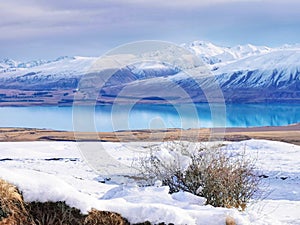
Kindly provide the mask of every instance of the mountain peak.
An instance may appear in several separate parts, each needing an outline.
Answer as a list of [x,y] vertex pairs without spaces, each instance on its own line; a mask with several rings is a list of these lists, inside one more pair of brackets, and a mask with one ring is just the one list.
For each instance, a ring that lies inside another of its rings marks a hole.
[[18,64],[18,62],[9,58],[5,58],[1,60],[0,63],[0,64],[4,65],[3,64],[8,66],[9,67],[16,68]]

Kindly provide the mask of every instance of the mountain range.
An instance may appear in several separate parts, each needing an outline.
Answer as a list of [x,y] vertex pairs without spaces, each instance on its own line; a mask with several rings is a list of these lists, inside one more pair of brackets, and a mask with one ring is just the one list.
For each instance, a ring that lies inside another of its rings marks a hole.
[[[178,67],[161,62],[138,62],[124,67],[115,71],[113,76],[100,89],[98,103],[111,103],[117,98],[123,101],[134,98],[143,102],[160,102],[169,101],[184,102],[192,99],[195,102],[206,102],[214,99],[216,83],[226,102],[252,103],[257,102],[300,102],[300,45],[286,45],[276,48],[272,48],[264,46],[242,45],[231,47],[224,47],[215,45],[209,42],[201,41],[195,41],[188,44],[182,44],[181,46],[193,53],[202,60],[209,76],[200,76],[192,77]],[[82,77],[90,70],[98,59],[94,57],[65,56],[52,60],[39,60],[27,62],[19,62],[9,59],[0,60],[0,105],[49,104],[71,104],[74,96],[78,91]],[[221,96],[217,96],[215,101],[219,101]],[[84,97],[88,99],[89,95]]]

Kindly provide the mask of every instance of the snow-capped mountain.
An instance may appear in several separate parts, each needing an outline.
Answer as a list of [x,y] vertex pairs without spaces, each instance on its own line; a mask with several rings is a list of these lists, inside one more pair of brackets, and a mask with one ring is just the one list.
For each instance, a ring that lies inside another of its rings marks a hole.
[[41,60],[43,59],[29,61],[27,62],[21,62],[17,61],[7,58],[0,60],[0,72],[4,73],[9,72],[17,71],[19,69],[31,68],[39,66],[46,64],[50,64],[51,63],[56,62],[67,59],[75,59],[75,57],[63,56],[62,56],[52,60]]
[[[202,43],[203,52],[201,57],[205,54],[208,58],[219,57],[230,53],[230,57],[224,58],[218,62],[206,61],[208,70],[210,70],[210,75],[215,75],[207,78],[201,76],[191,77],[183,72],[173,73],[166,76],[154,77],[148,77],[148,79],[137,80],[132,82],[120,85],[116,85],[104,88],[105,95],[114,96],[120,95],[120,91],[126,86],[127,93],[121,93],[126,97],[138,96],[140,97],[153,96],[157,95],[170,99],[181,99],[182,102],[187,101],[190,97],[195,101],[208,101],[208,97],[215,96],[216,86],[218,84],[227,102],[261,102],[300,101],[300,50],[299,46],[287,46],[274,49],[266,47],[256,47],[251,45],[232,47],[234,48],[222,48],[209,43]],[[199,41],[197,45],[191,46],[197,48],[199,53]],[[187,98],[182,97],[183,94],[188,94]],[[219,97],[216,101],[220,101]]]
[[240,45],[233,47],[223,47],[215,45],[209,42],[201,41],[195,41],[189,44],[183,44],[182,46],[188,49],[192,52],[198,56],[205,62],[208,64],[215,64],[223,62],[228,62],[240,59],[246,57],[270,52],[272,49],[268,47],[264,46],[255,46],[250,44],[244,45]]
[[0,68],[16,68],[18,64],[19,63],[11,59],[6,58],[0,61]]
[[227,101],[245,101],[249,102],[262,101],[279,101],[283,100],[290,101],[299,101],[300,97],[300,49],[296,48],[291,48],[287,49],[277,49],[267,53],[246,57],[216,68],[213,72],[215,74]]
[[242,88],[245,84],[249,87],[268,87],[272,86],[280,88],[295,81],[299,81],[300,79],[299,74],[300,76],[300,49],[298,50],[279,50],[269,53],[255,56],[251,56],[225,65],[215,70],[214,72],[218,77],[219,82],[223,85],[231,85]]
[[[44,89],[49,89],[64,88],[76,88],[77,82],[84,73],[89,69],[95,58],[91,57],[60,57],[56,59],[49,61],[44,61],[40,60],[23,63],[14,63],[9,67],[1,71],[0,68],[0,88],[31,89],[29,88]],[[4,65],[8,65],[7,63]]]
[[[277,48],[270,48],[265,46],[243,45],[232,47],[221,47],[208,42],[196,41],[189,44],[183,44],[182,46],[194,53],[204,61],[209,78],[201,76],[191,77],[177,68],[164,63],[152,62],[146,62],[136,63],[117,70],[113,76],[107,81],[100,93],[106,98],[119,95],[125,87],[130,96],[123,95],[124,98],[129,97],[161,96],[173,99],[182,99],[176,87],[181,87],[194,101],[206,101],[202,88],[205,87],[213,93],[212,79],[218,83],[227,102],[255,102],[278,101],[300,101],[300,45],[287,45]],[[0,89],[34,90],[75,90],[81,78],[91,69],[97,58],[75,56],[77,57],[61,57],[51,61],[40,60],[23,63],[8,59],[0,61]],[[187,68],[191,69],[191,63]]]

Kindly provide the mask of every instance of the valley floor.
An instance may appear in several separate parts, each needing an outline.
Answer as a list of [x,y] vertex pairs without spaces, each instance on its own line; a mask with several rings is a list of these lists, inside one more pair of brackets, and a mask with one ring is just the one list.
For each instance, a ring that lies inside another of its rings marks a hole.
[[293,144],[300,145],[300,123],[284,126],[255,127],[245,128],[212,128],[190,129],[186,130],[182,129],[144,130],[123,131],[113,132],[98,132],[100,133],[86,132],[60,131],[43,129],[25,128],[0,128],[0,142],[31,141],[94,141],[117,142],[156,142],[177,140],[188,141],[206,141],[215,139],[215,140],[238,141],[253,139],[261,139],[286,142]]
[[[21,190],[26,201],[64,201],[71,206],[79,208],[82,212],[86,212],[92,208],[117,212],[133,223],[142,222],[148,220],[154,223],[164,222],[178,224],[207,224],[214,225],[225,224],[225,219],[228,215],[234,218],[239,225],[254,224],[260,225],[289,224],[295,225],[300,224],[300,217],[299,213],[300,207],[300,146],[280,142],[252,139],[238,142],[224,142],[226,150],[234,152],[244,151],[256,160],[257,166],[265,176],[263,188],[264,192],[259,201],[253,201],[244,213],[233,209],[215,208],[204,204],[204,199],[185,192],[180,192],[172,195],[168,194],[168,188],[158,185],[154,187],[139,187],[131,181],[118,179],[114,181],[103,183],[103,178],[91,168],[83,158],[78,143],[65,141],[57,142],[0,142],[0,177],[14,184]],[[138,154],[143,154],[148,143],[144,142],[102,142],[102,146],[109,155],[117,161],[125,165],[130,165]],[[87,145],[91,142],[80,142]],[[160,145],[157,141],[155,144]]]

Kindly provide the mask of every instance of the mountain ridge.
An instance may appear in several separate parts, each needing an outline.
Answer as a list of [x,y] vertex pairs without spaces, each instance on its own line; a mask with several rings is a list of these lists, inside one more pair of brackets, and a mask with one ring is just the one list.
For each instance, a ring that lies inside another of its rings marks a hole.
[[[266,46],[240,45],[233,47],[221,47],[205,41],[196,41],[181,45],[202,59],[209,73],[214,76],[214,81],[209,78],[196,76],[192,78],[178,68],[159,62],[143,62],[129,65],[115,73],[103,87],[99,102],[113,102],[116,96],[119,96],[125,86],[128,93],[121,98],[141,98],[152,92],[151,97],[156,94],[163,97],[174,99],[178,99],[178,102],[184,102],[188,99],[170,92],[178,86],[186,92],[193,101],[202,102],[208,101],[198,84],[207,87],[205,95],[213,95],[213,87],[209,91],[212,82],[217,82],[227,102],[273,102],[283,101],[300,102],[300,45],[285,45],[278,48],[271,48]],[[81,79],[91,68],[96,61],[96,57],[65,56],[52,60],[38,60],[25,63],[7,59],[0,61],[0,103],[4,104],[8,102],[21,100],[25,102],[36,99],[36,95],[31,99],[32,93],[44,90],[52,93],[47,96],[54,96],[52,92],[59,93],[52,103],[58,102],[71,103]],[[17,90],[17,98],[12,98],[8,90]],[[38,104],[49,103],[49,99],[45,97]],[[21,91],[32,91],[28,96]]]

